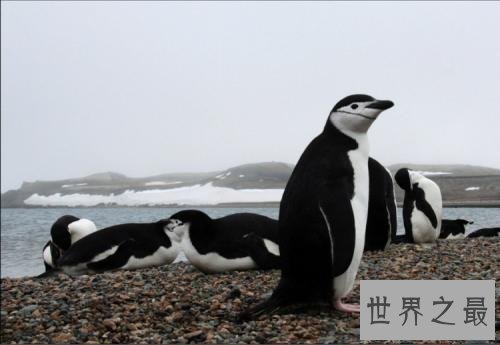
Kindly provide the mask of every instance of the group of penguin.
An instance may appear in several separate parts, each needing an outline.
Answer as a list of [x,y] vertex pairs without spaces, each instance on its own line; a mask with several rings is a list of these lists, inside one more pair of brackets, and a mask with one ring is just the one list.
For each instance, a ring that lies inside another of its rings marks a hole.
[[121,224],[98,230],[91,220],[78,218],[68,214],[58,219],[51,227],[51,240],[44,246],[43,255],[46,272],[40,276],[47,276],[60,271],[73,275],[83,274],[89,272],[100,272],[118,269],[133,269],[171,264],[182,250],[193,265],[205,273],[215,273],[233,270],[264,269],[280,268],[280,257],[278,241],[278,221],[265,216],[249,213],[232,214],[218,219],[213,219],[200,210],[184,210],[174,214],[170,218],[151,223],[135,223]]
[[98,230],[92,221],[67,215],[58,219],[51,228],[51,239],[44,248],[43,254],[46,270],[43,277],[59,271],[72,274],[120,269],[135,269],[172,263],[181,251],[194,266],[205,273],[252,269],[281,269],[281,280],[270,298],[240,314],[242,319],[254,318],[263,313],[289,311],[324,305],[330,305],[343,312],[359,312],[359,306],[342,303],[352,289],[364,250],[384,250],[392,242],[434,242],[440,237],[442,222],[442,202],[439,187],[432,181],[416,172],[403,168],[396,173],[395,180],[405,192],[403,211],[405,236],[397,236],[396,206],[393,180],[389,171],[369,155],[367,131],[381,112],[394,106],[392,101],[377,100],[370,96],[357,94],[346,97],[337,103],[330,113],[323,131],[307,147],[297,163],[287,184],[280,205],[279,220],[252,213],[238,213],[215,219],[198,210],[183,210],[157,222],[121,224]]

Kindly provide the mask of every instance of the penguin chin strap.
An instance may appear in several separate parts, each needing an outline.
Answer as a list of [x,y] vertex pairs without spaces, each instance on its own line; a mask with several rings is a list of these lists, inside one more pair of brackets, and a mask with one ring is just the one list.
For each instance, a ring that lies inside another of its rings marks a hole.
[[359,314],[360,312],[360,306],[355,304],[351,304],[343,303],[341,299],[342,298],[336,298],[334,301],[334,305],[335,309],[339,311],[348,313]]

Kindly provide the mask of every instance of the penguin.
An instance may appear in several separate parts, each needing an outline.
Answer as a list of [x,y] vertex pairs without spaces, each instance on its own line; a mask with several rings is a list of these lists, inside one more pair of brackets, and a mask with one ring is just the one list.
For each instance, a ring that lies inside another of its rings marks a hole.
[[386,100],[377,100],[370,96],[357,94],[341,99],[333,108],[329,115],[323,131],[306,148],[295,167],[287,184],[280,204],[279,219],[279,239],[281,263],[281,279],[270,298],[240,314],[240,320],[248,320],[267,313],[302,312],[312,307],[325,306],[333,306],[340,311],[359,313],[359,305],[343,304],[342,299],[352,290],[363,251],[368,212],[369,186],[368,160],[369,154],[367,131],[381,112],[393,106],[393,102]]
[[213,219],[203,212],[198,210],[183,210],[170,217],[171,224],[167,227],[171,232],[175,233],[175,237],[180,239],[180,245],[189,262],[204,273],[217,273],[236,270],[265,269],[279,268],[280,263],[278,239],[278,221],[274,219],[261,215],[249,213],[241,213],[233,214],[217,219]]
[[152,223],[132,223],[116,225],[99,230],[86,236],[75,243],[65,252],[57,262],[57,267],[69,275],[76,275],[91,272],[98,273],[118,269],[133,269],[170,264],[177,256],[179,250],[177,243],[180,239],[171,239],[175,234],[166,230],[169,220],[165,219]]
[[475,222],[462,219],[448,220],[450,219],[443,219],[441,225],[441,229],[439,237],[441,239],[461,239],[465,238],[466,226]]
[[405,192],[403,207],[403,217],[406,241],[412,243],[431,243],[436,241],[439,237],[441,228],[442,214],[442,198],[439,186],[434,182],[420,174],[414,171],[409,170],[406,168],[401,168],[396,172],[395,177],[396,182]]
[[65,251],[69,249],[71,245],[83,237],[97,230],[96,226],[91,220],[85,219],[81,219],[71,215],[65,215],[56,220],[56,221],[51,228],[51,240],[47,242],[43,248],[43,256],[45,271],[49,271],[55,267],[57,261]]
[[476,230],[467,235],[467,238],[488,237],[494,237],[499,236],[500,228],[498,227],[494,228],[484,228]]
[[394,192],[394,188],[392,176],[390,172],[376,160],[370,157],[368,161],[369,181],[369,197],[368,214],[366,230],[364,251],[381,250],[385,250],[391,242],[391,238],[396,237],[397,225],[396,204]]

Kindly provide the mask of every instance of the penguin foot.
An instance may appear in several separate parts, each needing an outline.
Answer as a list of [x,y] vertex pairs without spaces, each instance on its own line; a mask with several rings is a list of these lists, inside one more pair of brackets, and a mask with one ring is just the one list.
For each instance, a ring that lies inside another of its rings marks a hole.
[[337,299],[335,299],[334,304],[335,309],[336,309],[343,312],[359,314],[360,312],[360,306],[355,304],[351,304],[343,303],[341,299],[339,298]]

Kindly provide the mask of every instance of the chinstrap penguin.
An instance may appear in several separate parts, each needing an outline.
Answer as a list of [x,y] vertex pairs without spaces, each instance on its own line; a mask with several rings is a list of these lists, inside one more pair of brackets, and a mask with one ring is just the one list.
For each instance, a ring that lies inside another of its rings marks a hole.
[[440,239],[461,239],[465,238],[466,226],[475,222],[470,221],[463,219],[457,219],[453,220],[447,219],[442,219],[440,235],[439,236]]
[[476,230],[467,235],[467,238],[488,237],[494,237],[499,235],[500,229],[499,227],[495,227],[497,228],[484,228]]
[[132,223],[116,225],[99,230],[83,238],[70,247],[59,260],[57,264],[58,268],[69,274],[82,274],[88,271],[93,272],[100,272],[118,269],[133,269],[156,266],[165,265],[174,261],[178,253],[178,239],[171,239],[176,236],[165,228],[170,222],[166,219],[151,223]]
[[310,143],[300,158],[287,184],[280,204],[279,223],[279,240],[282,268],[280,282],[269,299],[241,314],[239,318],[243,320],[256,317],[264,313],[289,312],[299,312],[312,307],[324,305],[333,306],[339,310],[349,312],[359,312],[359,306],[344,304],[341,300],[352,290],[363,251],[368,210],[369,179],[368,168],[368,144],[367,131],[382,111],[393,106],[393,102],[377,100],[367,95],[351,95],[338,102],[330,113],[323,132]]
[[405,192],[403,207],[403,217],[406,241],[412,243],[431,243],[436,241],[439,237],[441,228],[442,214],[442,200],[440,188],[436,183],[422,175],[414,171],[409,170],[406,168],[401,168],[396,172],[395,177],[396,182]]
[[247,213],[238,213],[215,219],[210,218],[207,214],[198,210],[184,210],[170,216],[170,223],[167,227],[180,241],[181,247],[189,262],[205,273],[214,273],[234,270],[267,269],[279,268],[280,262],[278,240],[278,221],[262,215]]
[[43,258],[46,272],[47,272],[54,268],[58,259],[62,256],[62,254],[70,248],[70,246],[80,239],[89,234],[97,231],[95,224],[90,220],[82,218],[81,219],[71,215],[65,215],[56,220],[56,221],[51,228],[51,240],[48,241],[43,248]]
[[396,237],[397,225],[396,203],[394,192],[394,187],[391,173],[382,165],[377,161],[370,157],[368,161],[369,179],[369,199],[368,214],[365,238],[365,251],[378,250],[385,250],[391,242],[391,238]]

